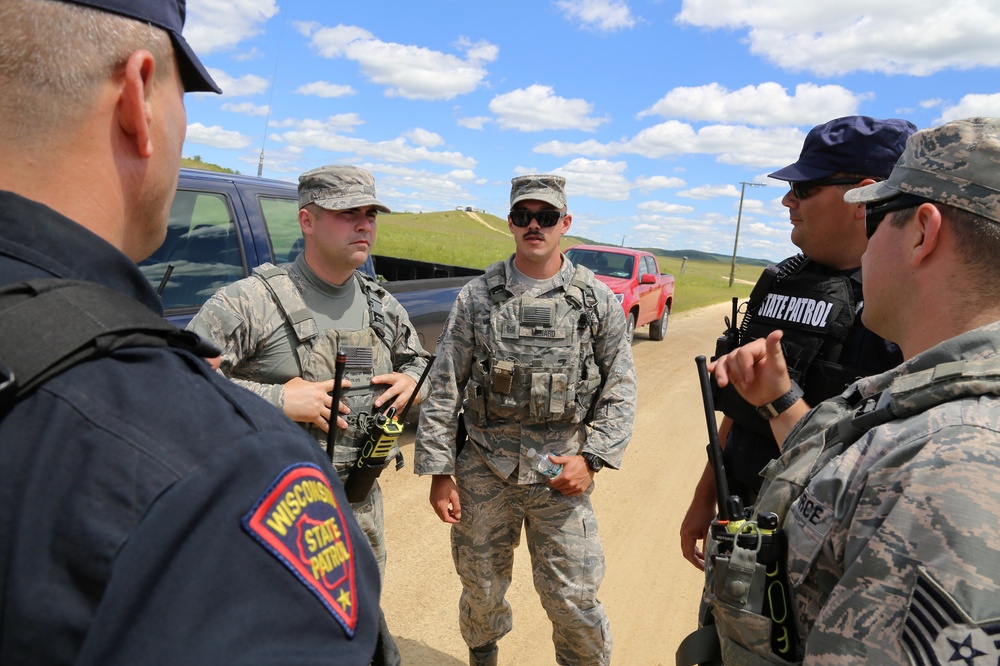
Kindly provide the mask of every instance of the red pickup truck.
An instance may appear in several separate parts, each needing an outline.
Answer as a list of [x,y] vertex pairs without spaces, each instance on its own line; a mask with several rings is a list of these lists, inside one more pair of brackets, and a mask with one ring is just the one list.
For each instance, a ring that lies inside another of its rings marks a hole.
[[663,340],[666,332],[669,314],[672,304],[675,281],[673,275],[660,273],[655,256],[649,252],[620,247],[604,246],[576,245],[566,251],[566,256],[575,264],[581,264],[591,269],[599,279],[610,287],[622,305],[628,326],[628,334],[631,341],[636,327],[649,324],[649,338],[655,341]]

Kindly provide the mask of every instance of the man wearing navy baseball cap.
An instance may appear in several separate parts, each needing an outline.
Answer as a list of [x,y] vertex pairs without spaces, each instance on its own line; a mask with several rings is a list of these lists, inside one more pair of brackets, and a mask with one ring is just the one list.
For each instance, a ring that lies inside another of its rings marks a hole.
[[[724,444],[724,463],[731,492],[741,497],[747,506],[753,503],[762,482],[761,469],[780,452],[768,422],[802,396],[811,405],[838,393],[857,377],[883,371],[901,362],[900,350],[865,328],[860,319],[862,300],[860,261],[867,245],[864,205],[844,203],[845,191],[887,179],[915,126],[907,120],[849,116],[818,125],[808,132],[798,160],[769,176],[790,183],[782,202],[789,211],[792,241],[803,253],[766,268],[746,305],[739,328],[734,320],[716,354],[722,354],[778,329],[785,331],[784,346],[794,382],[788,395],[760,409],[746,402],[731,386],[716,393],[716,407],[726,415],[719,430]],[[682,554],[697,567],[704,568],[704,554],[698,547],[716,513],[715,476],[710,465],[706,466],[680,530]]]
[[269,404],[213,372],[202,358],[219,354],[195,335],[166,325],[157,294],[134,263],[150,255],[162,243],[177,182],[186,125],[184,92],[220,90],[183,37],[184,0],[1,0],[0,7],[0,146],[0,363],[0,664],[368,664],[376,651],[380,584],[376,562],[327,457],[300,428]]

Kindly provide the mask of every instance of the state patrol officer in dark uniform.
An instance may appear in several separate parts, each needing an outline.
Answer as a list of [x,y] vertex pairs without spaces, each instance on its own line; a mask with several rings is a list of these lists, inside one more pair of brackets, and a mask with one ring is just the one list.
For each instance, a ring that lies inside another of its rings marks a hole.
[[[128,346],[76,364],[12,405],[0,422],[0,664],[369,664],[377,642],[379,580],[376,564],[328,460],[304,432],[263,401],[216,375],[199,356],[205,352],[192,334],[186,346]],[[133,263],[149,255],[163,239],[185,130],[184,91],[220,91],[181,36],[185,0],[5,0],[0,5],[0,83],[5,95],[0,131],[6,155],[0,166],[0,287],[35,278],[65,278],[99,284],[161,315],[158,297]],[[38,337],[54,333],[39,325]]]
[[[812,405],[837,394],[858,377],[881,372],[898,364],[902,359],[898,348],[865,328],[860,316],[863,303],[860,264],[867,244],[864,206],[847,204],[843,199],[844,191],[886,179],[915,126],[906,120],[848,116],[816,126],[807,135],[798,161],[769,175],[789,183],[789,191],[781,201],[789,210],[792,242],[803,252],[767,269],[754,289],[735,344],[745,344],[778,329],[785,331],[784,347],[792,369],[797,393]],[[786,407],[782,401],[760,411],[729,388],[716,398],[716,407],[727,415],[719,429],[724,444],[724,463],[730,490],[748,505],[754,502],[761,483],[760,470],[780,452],[767,421]],[[681,527],[681,546],[684,557],[703,569],[703,552],[697,548],[716,513],[715,474],[707,464]]]

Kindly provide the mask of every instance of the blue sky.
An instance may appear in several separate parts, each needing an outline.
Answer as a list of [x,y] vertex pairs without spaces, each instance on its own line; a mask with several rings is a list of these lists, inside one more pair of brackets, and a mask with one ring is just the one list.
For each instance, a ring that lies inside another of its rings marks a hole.
[[1000,116],[1000,8],[996,0],[672,0],[363,0],[351,3],[313,0],[188,0],[186,35],[225,93],[187,95],[188,131],[183,153],[253,175],[263,150],[263,176],[296,182],[300,172],[326,163],[356,163],[375,173],[379,198],[396,211],[436,211],[471,206],[505,218],[511,177],[525,173],[557,173],[566,176],[574,234],[608,243],[732,254],[741,189],[744,193],[738,254],[775,260],[794,253],[787,213],[779,202],[786,189],[765,175],[795,160],[807,130],[830,119],[850,114],[907,118],[921,128],[976,115]]

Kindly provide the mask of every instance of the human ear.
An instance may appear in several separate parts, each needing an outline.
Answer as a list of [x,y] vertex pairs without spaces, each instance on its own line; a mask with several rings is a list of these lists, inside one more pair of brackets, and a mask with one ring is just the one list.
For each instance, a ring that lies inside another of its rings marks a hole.
[[941,239],[941,225],[942,219],[941,214],[937,207],[932,204],[924,203],[919,206],[907,228],[913,225],[912,238],[907,236],[910,241],[909,249],[911,266],[917,267],[929,259],[939,246]]
[[130,55],[124,66],[117,108],[120,128],[135,147],[137,155],[148,159],[153,153],[153,145],[151,136],[152,110],[150,99],[153,91],[155,70],[155,61],[150,51],[138,50]]

